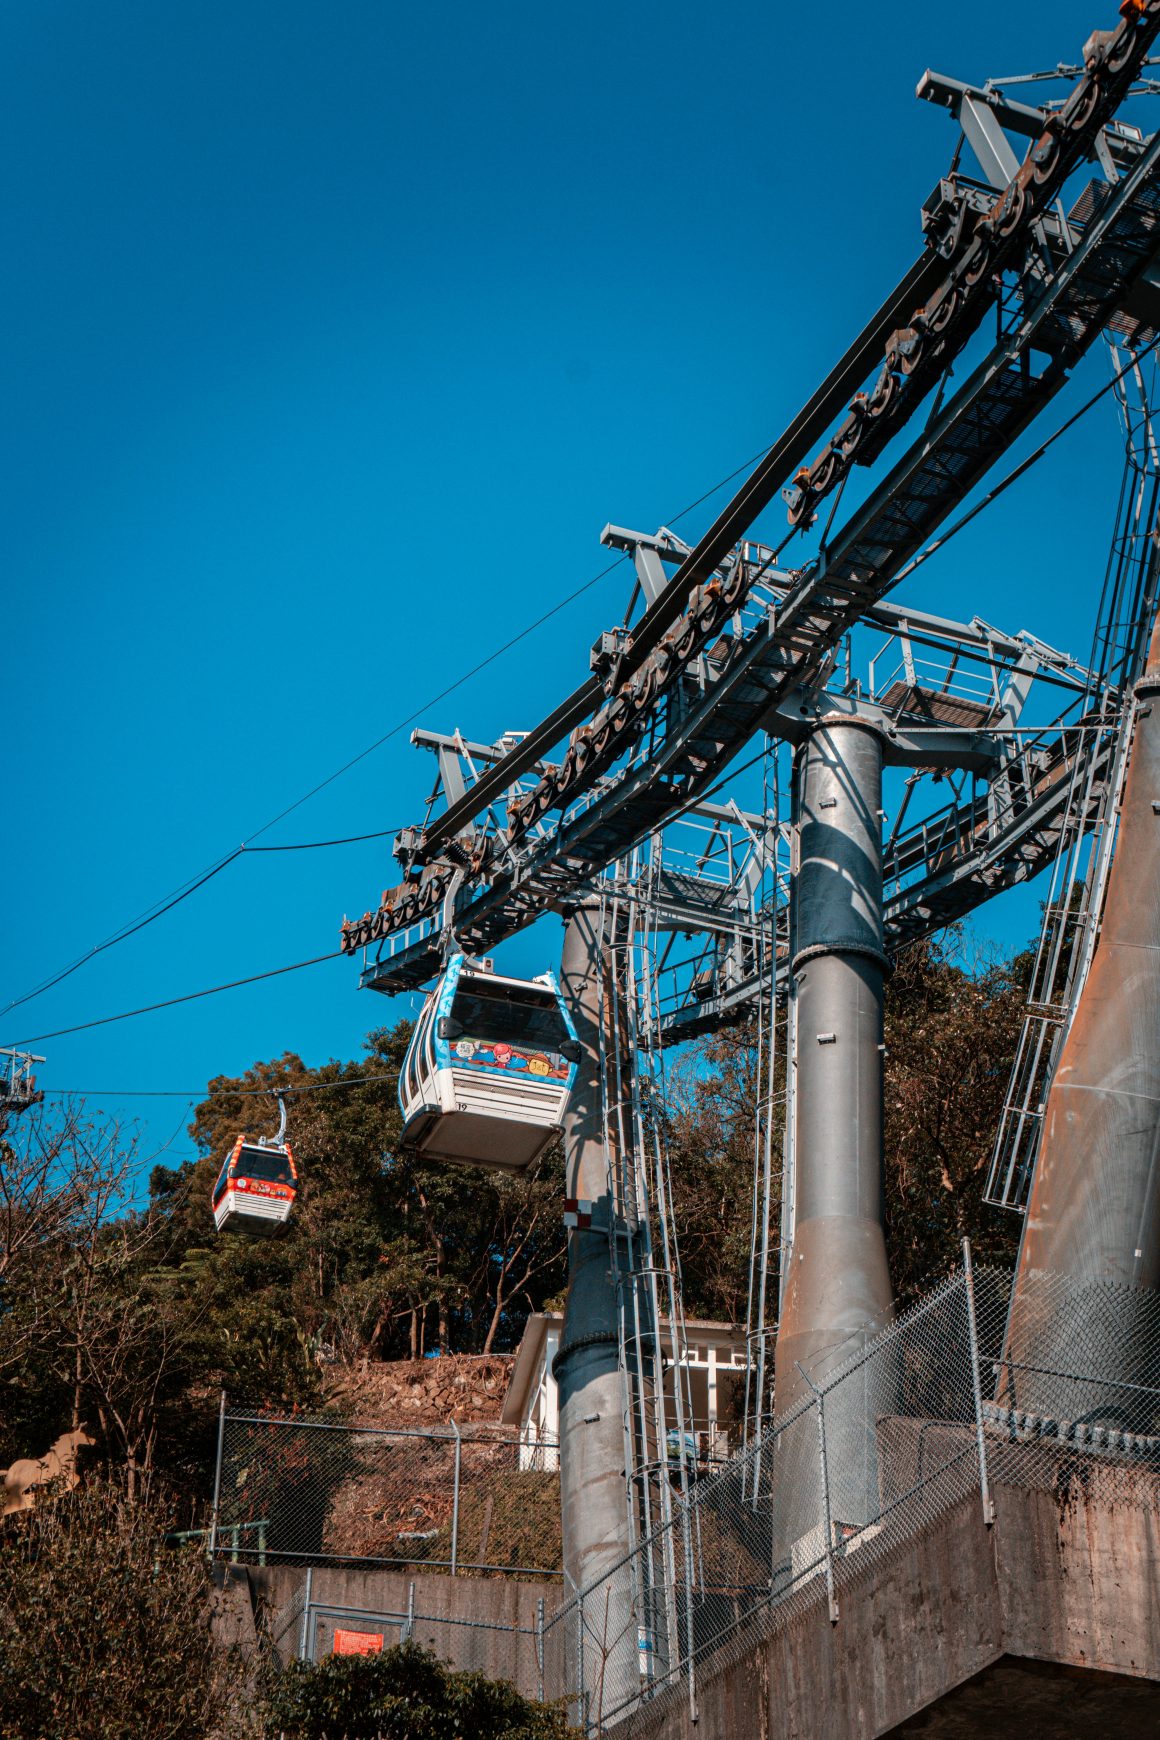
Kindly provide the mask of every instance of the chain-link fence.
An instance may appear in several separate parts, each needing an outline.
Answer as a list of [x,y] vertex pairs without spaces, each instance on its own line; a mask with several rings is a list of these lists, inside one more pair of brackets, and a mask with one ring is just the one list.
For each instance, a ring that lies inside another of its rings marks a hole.
[[688,1500],[675,1492],[679,1470],[667,1464],[648,1476],[674,1482],[672,1519],[599,1581],[562,1602],[547,1583],[543,1601],[513,1580],[483,1603],[453,1612],[421,1576],[395,1588],[396,1610],[382,1613],[336,1605],[317,1568],[355,1564],[558,1573],[561,1561],[556,1445],[539,1454],[493,1433],[404,1432],[239,1414],[223,1414],[214,1540],[218,1556],[315,1567],[266,1628],[276,1656],[283,1661],[413,1638],[451,1662],[511,1680],[528,1696],[562,1700],[587,1734],[613,1726],[627,1736],[661,1691],[695,1700],[698,1669],[747,1648],[818,1606],[835,1617],[863,1574],[964,1499],[979,1505],[980,1525],[991,1520],[991,1493],[1000,1485],[1098,1496],[1109,1502],[1155,1508],[1160,1500],[1160,1295],[1141,1289],[1036,1276],[1023,1280],[1013,1310],[1009,1275],[967,1267],[938,1286],[872,1342],[827,1354],[825,1376],[799,1369],[790,1404],[740,1456],[714,1469],[688,1467]]
[[424,1566],[456,1572],[558,1575],[561,1563],[558,1448],[553,1441],[530,1446],[493,1429],[395,1430],[316,1420],[273,1418],[254,1413],[222,1412],[212,1539],[214,1555],[257,1564]]
[[547,1621],[544,1643],[546,1695],[567,1698],[573,1719],[589,1733],[623,1722],[626,1735],[659,1690],[679,1686],[695,1705],[695,1667],[728,1646],[731,1654],[821,1605],[834,1617],[851,1582],[964,1498],[977,1494],[982,1521],[990,1521],[991,1490],[999,1483],[1066,1491],[1073,1480],[1120,1500],[1156,1505],[1160,1481],[1160,1297],[1137,1289],[1104,1285],[1083,1287],[1044,1275],[1023,1283],[1008,1335],[1009,1275],[968,1269],[950,1278],[870,1344],[854,1348],[815,1385],[800,1367],[796,1398],[760,1439],[724,1469],[697,1479],[687,1502],[675,1503],[672,1525],[654,1534],[600,1581],[572,1597]]

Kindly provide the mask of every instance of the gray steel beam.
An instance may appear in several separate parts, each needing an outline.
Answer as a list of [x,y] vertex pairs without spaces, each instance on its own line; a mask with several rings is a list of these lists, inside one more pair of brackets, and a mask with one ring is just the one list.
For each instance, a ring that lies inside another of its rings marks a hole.
[[[492,765],[501,760],[508,750],[503,741],[490,745],[463,738],[460,733],[442,733],[416,727],[409,739],[414,746],[440,753],[448,751],[467,756],[474,762]],[[705,800],[694,804],[681,812],[686,819],[702,819],[743,826],[753,833],[757,833],[766,827],[766,818],[760,813],[742,810],[735,803],[721,804]],[[536,764],[536,772],[555,767],[555,763],[541,762]]]
[[963,769],[985,774],[994,770],[1002,753],[1002,741],[983,730],[949,726],[923,726],[899,721],[891,711],[871,701],[844,693],[798,691],[792,692],[762,720],[762,728],[774,736],[796,745],[805,742],[819,727],[846,716],[852,723],[860,720],[880,734],[884,760],[890,765],[937,769]]
[[[995,894],[1026,881],[1050,864],[1058,850],[1076,759],[1075,746],[1068,747],[1066,730],[1047,761],[1039,766],[1031,799],[1001,826],[991,825],[986,797],[962,802],[948,817],[921,820],[895,841],[887,862],[899,885],[885,902],[885,927],[889,950],[932,934],[961,918]],[[754,977],[666,1014],[661,1025],[662,1044],[672,1045],[716,1027],[748,1018],[767,989]],[[1096,779],[1104,777],[1108,762],[1108,746],[1092,733],[1078,753],[1097,757]],[[788,969],[784,961],[779,968],[779,989]],[[904,883],[903,878],[925,870],[916,880]]]
[[[512,749],[513,744],[504,738],[493,744],[484,744],[471,739],[464,738],[460,732],[442,733],[416,727],[411,734],[410,741],[414,746],[438,752],[448,750],[490,766],[498,761]],[[523,738],[521,733],[509,733],[510,738]],[[551,764],[545,762],[536,764],[537,770]]]
[[[1077,248],[921,436],[827,545],[824,555],[801,572],[792,593],[772,606],[766,623],[743,634],[726,670],[683,710],[678,728],[644,762],[638,759],[605,781],[598,756],[585,780],[605,782],[597,800],[584,805],[575,802],[583,781],[558,796],[567,818],[522,851],[517,878],[501,872],[457,900],[456,927],[481,952],[533,920],[547,906],[561,907],[590,877],[705,789],[749,737],[780,693],[809,679],[855,622],[887,592],[902,567],[1007,446],[1046,405],[1155,253],[1160,203],[1160,134],[1086,222]],[[438,949],[421,938],[411,949],[363,971],[361,983],[390,992],[424,982],[438,964]],[[473,788],[465,801],[474,816],[509,782],[506,757]],[[1038,375],[1029,367],[1029,353],[1060,343],[1066,348]],[[380,941],[379,917],[394,928],[389,900],[368,921],[366,941]],[[523,744],[556,742],[567,704],[554,715],[554,735],[546,725]],[[361,920],[344,930],[348,953],[360,947]],[[455,818],[450,810],[434,827],[447,829]]]
[[1018,172],[1019,162],[993,110],[973,96],[965,96],[959,104],[957,118],[970,145],[988,181],[997,189],[1004,189]]
[[633,552],[634,564],[643,595],[645,599],[646,607],[652,607],[667,587],[668,580],[658,551],[639,544]]
[[[1019,1364],[1070,1370],[1068,1359],[1079,1323],[1092,1325],[1083,1298],[1111,1282],[1140,1292],[1139,1304],[1127,1314],[1160,1321],[1156,1290],[1160,1288],[1160,624],[1156,625],[1146,670],[1136,689],[1136,723],[1097,948],[1057,1065],[1045,1107],[1042,1136],[1020,1251],[1010,1323],[1009,1354]],[[1116,1331],[1096,1350],[1089,1326],[1086,1355],[1109,1380],[1154,1382],[1154,1372],[1135,1369],[1144,1351],[1122,1317],[1095,1313]],[[1058,1384],[1026,1371],[1018,1377],[1016,1405],[1054,1414],[1062,1411]],[[1040,1276],[1066,1276],[1075,1291],[1068,1305],[1048,1312]],[[1109,1397],[1088,1388],[1086,1401],[1076,1393],[1075,1415],[1087,1417]]]
[[[914,644],[937,648],[952,647],[1004,668],[1034,656],[1037,672],[1050,671],[1052,680],[1083,694],[1088,682],[1088,673],[1075,658],[1023,631],[1013,636],[974,616],[968,624],[883,598],[866,609],[861,618],[862,625],[889,634],[907,634]],[[652,535],[610,525],[602,532],[602,542],[632,554],[641,548],[657,553],[662,561],[678,562],[689,548],[664,527]],[[772,567],[763,573],[763,581],[779,598],[790,593],[798,575]]]
[[465,795],[467,788],[460,755],[454,746],[441,746],[437,752],[440,777],[445,798],[448,804],[460,801]]
[[[1042,135],[1048,119],[1048,110],[1018,102],[1005,95],[1003,90],[976,86],[927,69],[918,83],[915,94],[918,98],[946,108],[959,120],[962,106],[968,103],[977,111],[985,109],[1001,129],[1021,137],[1036,140]],[[1144,140],[1140,130],[1128,124],[1113,120],[1104,128],[1115,162],[1131,161],[1138,153]]]

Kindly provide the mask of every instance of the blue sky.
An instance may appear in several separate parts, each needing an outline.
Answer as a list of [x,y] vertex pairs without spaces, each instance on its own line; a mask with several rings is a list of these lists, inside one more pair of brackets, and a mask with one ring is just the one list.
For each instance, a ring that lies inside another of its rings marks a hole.
[[[584,673],[587,646],[625,607],[624,575],[604,579],[512,653],[431,710],[427,700],[604,566],[598,532],[608,520],[653,529],[774,437],[918,250],[918,208],[950,158],[952,124],[912,92],[926,65],[974,80],[1074,59],[1089,29],[1114,23],[1113,4],[810,9],[765,4],[403,8],[389,4],[85,5],[10,5],[0,18],[0,142],[7,269],[0,283],[7,796],[2,1003],[19,996],[239,842],[407,715],[484,738],[531,725]],[[386,841],[331,851],[242,859],[173,913],[2,1021],[3,1044],[323,952],[395,876]],[[335,963],[154,1016],[46,1042],[45,1086],[100,1090],[98,1102],[142,1118],[155,1147],[185,1121],[182,1100],[129,1100],[108,1089],[187,1089],[290,1047],[313,1061],[356,1054],[367,1027],[408,1010],[357,991],[354,965]],[[1115,423],[1108,405],[917,580],[916,604],[1034,631],[1084,656],[1119,478]],[[394,826],[416,818],[433,770],[402,732],[263,838],[303,841]],[[1035,923],[1035,892],[993,905],[977,928],[1007,944]],[[554,920],[511,956],[537,970],[559,950]],[[695,536],[724,498],[716,497],[681,525]],[[1107,374],[1096,356],[1075,388],[1089,393]]]

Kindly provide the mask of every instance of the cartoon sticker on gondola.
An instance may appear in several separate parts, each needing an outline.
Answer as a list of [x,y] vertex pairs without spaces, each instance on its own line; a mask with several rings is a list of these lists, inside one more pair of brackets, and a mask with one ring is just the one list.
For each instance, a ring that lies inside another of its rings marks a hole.
[[458,1040],[455,1045],[455,1055],[462,1059],[471,1059],[476,1053],[476,1043],[471,1040]]
[[542,1077],[548,1076],[550,1072],[550,1066],[547,1058],[538,1054],[531,1057],[528,1063],[528,1070],[531,1075]]
[[504,1042],[499,1042],[493,1045],[493,1058],[496,1066],[503,1068],[507,1067],[512,1057],[512,1047]]

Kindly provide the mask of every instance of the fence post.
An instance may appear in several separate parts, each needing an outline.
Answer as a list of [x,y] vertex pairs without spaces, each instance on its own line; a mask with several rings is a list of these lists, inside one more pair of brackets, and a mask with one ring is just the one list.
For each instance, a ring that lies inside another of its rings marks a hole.
[[831,1519],[823,1392],[816,1387],[799,1361],[794,1360],[796,1369],[815,1396],[818,1429],[825,1554],[825,1570],[829,1615],[832,1624],[836,1624],[840,1616],[835,1591],[833,1560],[833,1527]]
[[413,1639],[415,1616],[415,1581],[411,1580],[408,1587],[408,1599],[407,1614],[404,1634],[401,1641],[409,1643]]
[[223,1456],[226,1401],[226,1394],[223,1387],[220,1399],[216,1465],[208,1548],[208,1555],[212,1563],[216,1551]]
[[994,1522],[994,1507],[989,1488],[983,1415],[977,1323],[973,1276],[972,1256],[969,1238],[964,1236],[962,1243],[964,1267],[964,1281],[971,1357],[972,1379],[982,1509],[985,1526],[990,1527]]
[[457,1569],[461,1467],[462,1439],[457,1422],[453,1418],[451,1423],[455,1436],[451,1549],[451,1576],[457,1576]]
[[587,1736],[588,1730],[588,1710],[585,1687],[583,1591],[577,1593],[576,1601],[577,1621],[577,1658],[576,1662],[578,1710],[582,1732]]
[[687,1686],[690,1721],[694,1726],[699,1722],[696,1689],[695,1648],[695,1625],[693,1607],[693,1552],[689,1518],[690,1497],[682,1498],[682,1553],[684,1568],[685,1604],[685,1641]]
[[536,1651],[538,1675],[538,1701],[544,1702],[544,1633],[545,1605],[544,1598],[540,1597],[537,1601],[536,1640]]
[[307,1650],[308,1642],[312,1642],[309,1635],[312,1603],[312,1589],[313,1567],[307,1569],[305,1585],[304,1602],[299,1651],[299,1659],[304,1661],[308,1659]]

